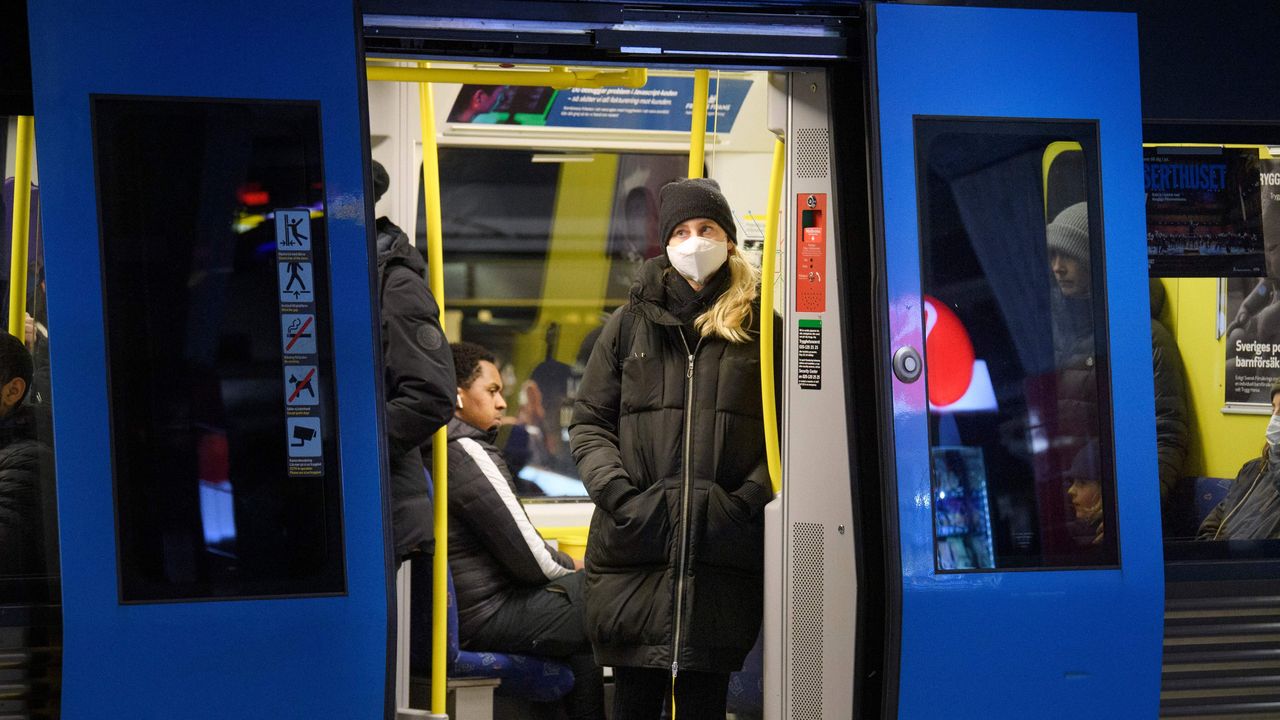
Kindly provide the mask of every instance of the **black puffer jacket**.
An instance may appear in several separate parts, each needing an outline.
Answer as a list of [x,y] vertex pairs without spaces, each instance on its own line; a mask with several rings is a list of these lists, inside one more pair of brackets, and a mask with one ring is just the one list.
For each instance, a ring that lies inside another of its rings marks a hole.
[[1185,375],[1183,363],[1175,340],[1169,331],[1159,319],[1165,305],[1165,291],[1160,281],[1151,279],[1149,289],[1152,320],[1151,325],[1153,353],[1154,392],[1160,489],[1163,502],[1181,478],[1189,444],[1190,429],[1184,379]]
[[1066,466],[1072,462],[1076,454],[1090,442],[1100,436],[1098,409],[1098,386],[1094,337],[1093,305],[1091,299],[1068,298],[1055,288],[1052,299],[1052,324],[1057,383],[1057,411],[1056,442],[1060,442]]
[[568,555],[550,547],[533,526],[516,496],[513,482],[505,462],[494,444],[495,432],[485,432],[454,418],[448,425],[449,509],[449,563],[455,584],[460,638],[463,643],[514,593],[539,587],[573,572],[574,564]]
[[1280,539],[1280,451],[1273,447],[1268,449],[1267,463],[1262,457],[1251,460],[1242,467],[1224,500],[1213,509],[1202,523],[1197,535],[1198,540],[1243,540]]
[[452,417],[456,383],[452,354],[439,324],[439,310],[426,282],[426,263],[402,230],[384,217],[377,219],[378,280],[381,291],[381,320],[387,406],[386,410],[392,497],[392,514],[396,556],[401,559],[420,552],[430,552],[433,546],[433,514],[423,474],[423,463],[419,447]]
[[35,414],[29,405],[22,405],[0,421],[0,576],[42,574],[50,571],[48,560],[56,555],[56,535],[52,517],[53,493],[53,470],[52,453],[48,446],[38,440]]
[[608,320],[592,353],[575,403],[571,433],[572,452],[595,504],[586,557],[587,630],[600,665],[670,669],[676,660],[680,669],[722,672],[738,670],[757,637],[762,613],[763,506],[773,497],[765,459],[760,393],[758,340],[739,345],[708,337],[687,351],[679,320],[668,311],[663,276],[671,267],[663,255],[646,263],[629,302]]

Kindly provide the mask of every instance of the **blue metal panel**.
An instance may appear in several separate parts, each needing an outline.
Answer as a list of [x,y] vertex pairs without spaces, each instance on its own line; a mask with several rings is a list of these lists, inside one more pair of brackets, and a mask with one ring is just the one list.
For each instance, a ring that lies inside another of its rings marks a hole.
[[1114,398],[1115,455],[1122,569],[935,574],[925,385],[892,381],[903,586],[899,709],[902,718],[1085,717],[1155,717],[1159,698],[1163,586],[1154,431],[1146,273],[1144,201],[1141,179],[1141,125],[1136,18],[1123,14],[892,5],[873,7],[888,291],[892,344],[922,347],[920,309],[921,282],[913,115],[1096,119],[1099,124],[1110,341]]
[[[63,707],[66,718],[372,718],[386,713],[389,613],[387,544],[384,538],[370,281],[362,165],[361,71],[355,10],[351,3],[288,0],[176,3],[166,0],[89,3],[70,0],[29,3],[38,141],[48,259],[49,314],[54,335],[53,379],[58,399],[56,420],[65,633]],[[323,130],[335,356],[339,412],[348,595],[343,597],[138,605],[118,605],[98,234],[90,126],[90,93],[319,100]]]

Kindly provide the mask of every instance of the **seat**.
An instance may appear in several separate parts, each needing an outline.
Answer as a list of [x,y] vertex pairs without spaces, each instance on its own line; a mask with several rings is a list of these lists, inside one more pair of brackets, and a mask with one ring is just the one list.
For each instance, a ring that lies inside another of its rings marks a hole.
[[[564,697],[573,686],[574,676],[567,664],[548,658],[492,651],[465,650],[460,647],[456,595],[452,575],[450,571],[447,575],[447,591],[448,595],[446,660],[448,664],[447,676],[451,679],[501,679],[495,694],[535,702],[550,702]],[[413,619],[410,631],[410,666],[412,675],[429,676],[431,665],[431,616],[432,574],[430,557],[412,563],[410,575]],[[434,489],[428,473],[427,479],[428,491],[433,497]]]
[[762,632],[752,649],[744,660],[742,670],[731,674],[727,695],[727,710],[742,720],[762,717],[763,697],[763,654],[762,641],[763,637]]
[[1164,515],[1164,534],[1167,539],[1189,540],[1195,538],[1202,523],[1207,516],[1225,497],[1234,482],[1230,479],[1204,476],[1192,476],[1183,478],[1172,490],[1167,500]]

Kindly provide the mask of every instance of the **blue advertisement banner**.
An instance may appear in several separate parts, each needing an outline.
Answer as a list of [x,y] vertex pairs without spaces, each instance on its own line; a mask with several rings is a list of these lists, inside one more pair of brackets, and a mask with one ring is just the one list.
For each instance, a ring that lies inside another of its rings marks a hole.
[[[530,87],[487,85],[463,85],[448,117],[450,123],[485,124],[511,124],[553,127],[688,132],[690,128],[693,102],[693,79],[689,77],[652,77],[643,88],[572,88],[558,91],[548,87]],[[709,84],[707,131],[730,132],[753,82],[746,79],[712,79]]]

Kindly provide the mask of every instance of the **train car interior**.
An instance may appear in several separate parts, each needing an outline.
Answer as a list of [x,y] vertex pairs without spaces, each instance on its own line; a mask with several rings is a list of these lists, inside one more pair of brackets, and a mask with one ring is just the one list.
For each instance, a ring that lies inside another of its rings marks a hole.
[[[33,93],[0,85],[0,271],[9,342],[0,351],[0,719],[224,717],[554,718],[573,675],[554,658],[459,646],[455,577],[441,552],[398,563],[392,545],[375,229],[385,220],[401,228],[429,266],[447,341],[476,343],[495,353],[506,411],[496,438],[522,511],[550,544],[581,562],[594,508],[570,449],[569,426],[589,355],[609,315],[627,303],[640,265],[663,252],[658,197],[665,183],[690,176],[715,179],[733,211],[738,250],[761,274],[762,331],[760,389],[779,442],[769,450],[775,498],[765,508],[761,637],[729,684],[728,718],[1274,717],[1280,706],[1280,313],[1280,107],[1241,101],[1216,81],[1261,41],[1239,35],[1251,12],[1232,5],[1191,30],[1189,2],[748,2],[672,3],[365,0],[341,11],[272,0],[250,24],[234,9],[134,0],[118,14],[50,0],[27,4]],[[1180,36],[1241,44],[1197,66],[1177,51]],[[432,494],[448,493],[448,465],[426,466]],[[434,532],[442,548],[450,519],[437,510]],[[156,29],[199,25],[186,40]],[[1277,72],[1258,70],[1254,98]]]

